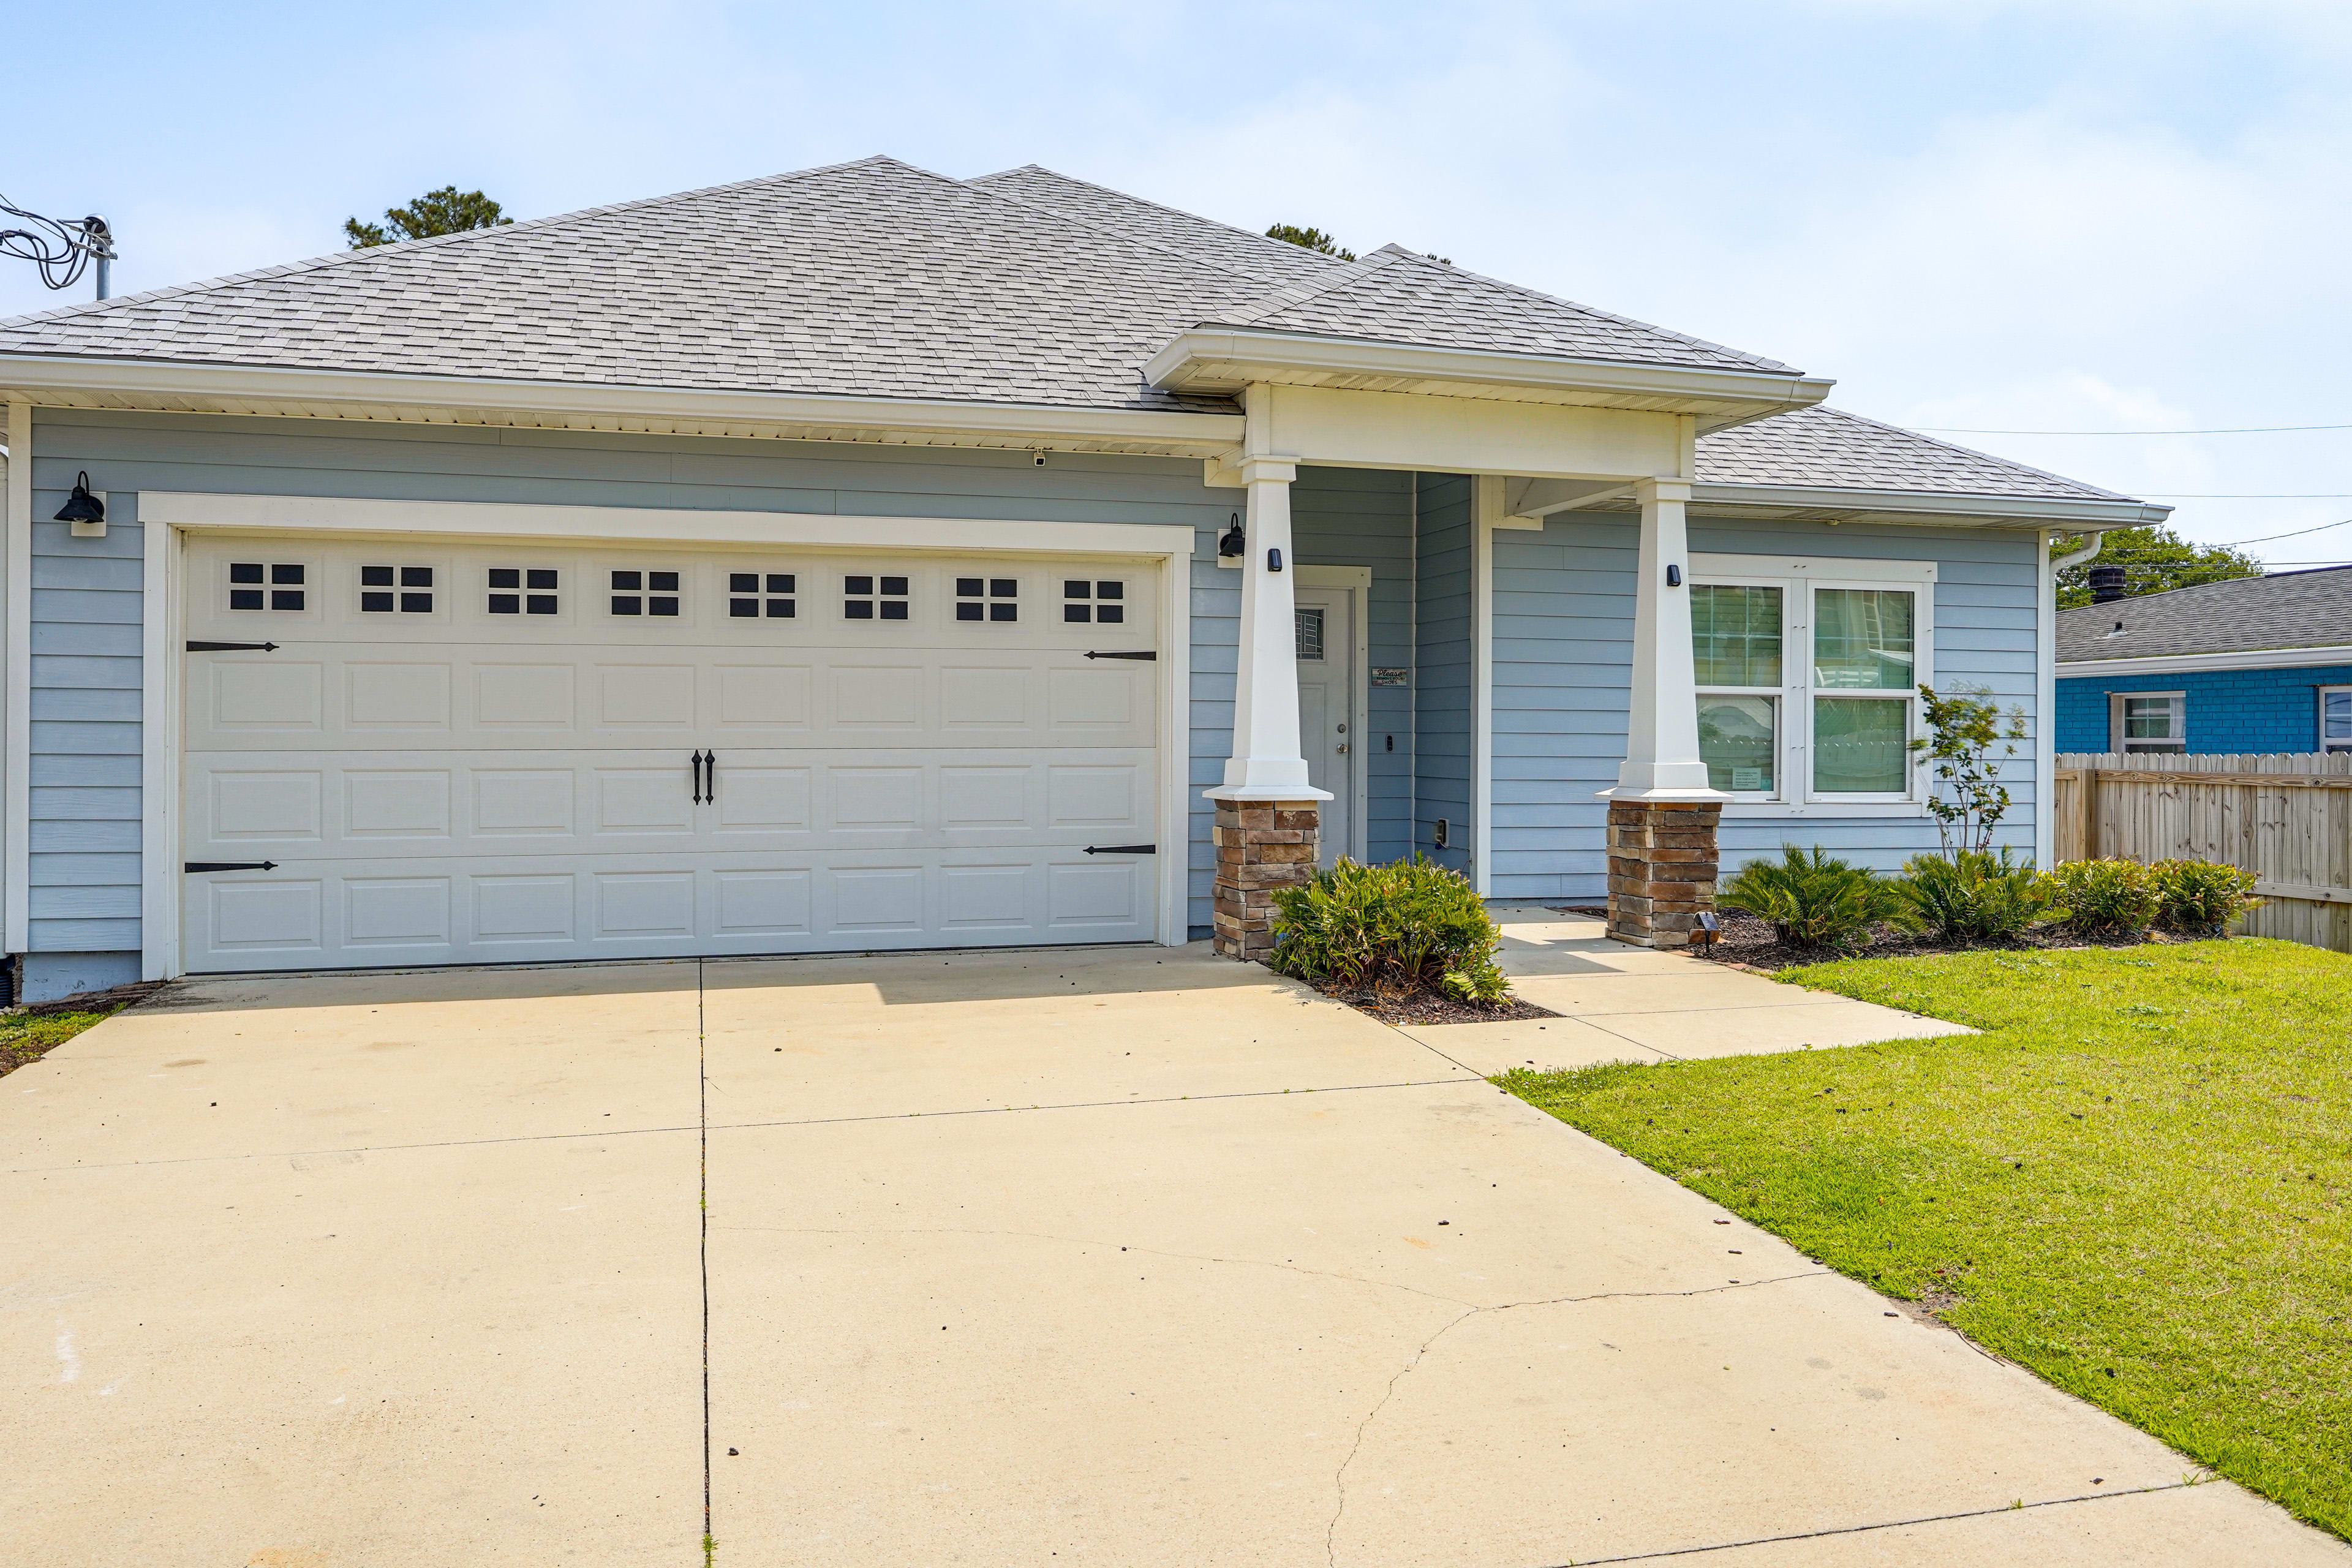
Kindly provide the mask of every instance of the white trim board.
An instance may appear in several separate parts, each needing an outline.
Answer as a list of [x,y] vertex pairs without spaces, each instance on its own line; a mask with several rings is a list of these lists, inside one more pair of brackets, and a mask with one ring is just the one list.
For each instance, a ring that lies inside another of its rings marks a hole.
[[1824,556],[1793,557],[1740,553],[1695,552],[1689,557],[1689,571],[1694,578],[1732,576],[1797,577],[1815,580],[1935,583],[1937,579],[1937,562],[1882,560],[1876,558]]
[[422,501],[148,491],[139,498],[142,519],[182,528],[411,535],[421,532],[523,540],[584,539],[665,543],[831,546],[852,549],[993,551],[1190,558],[1197,535],[1191,525],[1080,522],[476,502]]
[[167,979],[180,973],[180,774],[184,646],[179,633],[183,621],[180,599],[182,538],[177,529],[142,520],[142,979]]
[[2332,645],[2314,647],[2243,650],[2168,656],[2154,656],[2063,662],[2056,666],[2057,679],[2119,678],[2128,679],[2164,675],[2227,670],[2312,668],[2352,664],[2352,645]]
[[24,953],[29,943],[29,807],[32,479],[34,453],[31,403],[15,399],[6,404],[9,450],[5,521],[5,826],[0,826],[5,873],[0,875],[0,900],[5,900],[5,913],[0,915],[0,952]]

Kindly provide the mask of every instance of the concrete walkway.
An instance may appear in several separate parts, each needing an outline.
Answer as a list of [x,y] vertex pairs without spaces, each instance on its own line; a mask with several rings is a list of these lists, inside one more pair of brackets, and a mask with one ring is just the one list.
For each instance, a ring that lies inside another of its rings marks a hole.
[[108,1023],[0,1082],[0,1508],[10,1560],[37,1565],[664,1564],[738,1563],[1437,1564],[1496,1568],[1685,1558],[1699,1563],[2352,1563],[2352,1554],[2226,1483],[2185,1486],[2186,1462],[1528,1108],[1404,1033],[1206,952],[1130,949],[205,983]]

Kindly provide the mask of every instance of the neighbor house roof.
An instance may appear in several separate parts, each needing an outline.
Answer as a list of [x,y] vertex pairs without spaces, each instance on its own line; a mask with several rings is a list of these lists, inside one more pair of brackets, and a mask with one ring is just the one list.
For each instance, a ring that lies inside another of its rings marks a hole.
[[2226,580],[2142,596],[2070,608],[2058,612],[2056,647],[2059,663],[2264,650],[2285,650],[2352,645],[2352,565]]
[[1696,479],[1702,484],[1794,487],[2113,501],[2130,500],[2119,494],[1831,407],[1817,405],[1705,434],[1697,443]]

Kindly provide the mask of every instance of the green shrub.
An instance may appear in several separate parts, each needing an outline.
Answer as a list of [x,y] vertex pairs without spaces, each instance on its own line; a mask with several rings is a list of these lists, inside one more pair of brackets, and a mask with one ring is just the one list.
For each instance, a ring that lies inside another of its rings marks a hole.
[[2204,937],[2221,937],[2234,919],[2263,901],[2253,896],[2254,874],[2227,864],[2197,860],[2166,860],[2149,868],[2158,879],[2158,908],[2155,922],[2162,930],[2179,934]]
[[2124,858],[2105,858],[2061,864],[2046,879],[2055,905],[2063,910],[2066,925],[2088,936],[2143,936],[2154,923],[2160,907],[2158,877],[2150,868]]
[[1951,857],[1921,854],[1906,864],[1905,879],[1897,885],[1916,922],[1951,942],[2012,937],[2023,931],[2050,908],[2051,892],[2030,861],[2013,864],[2008,848],[1995,854],[1962,849]]
[[1344,859],[1304,886],[1278,890],[1274,896],[1276,944],[1266,962],[1276,972],[1314,982],[1391,992],[1435,990],[1460,1001],[1491,1005],[1508,1000],[1509,984],[1493,960],[1502,936],[1472,885],[1459,874],[1418,856],[1389,865],[1371,868]]
[[1828,857],[1816,846],[1809,855],[1793,845],[1783,845],[1783,861],[1751,860],[1727,887],[1719,902],[1770,922],[1780,942],[1800,948],[1846,948],[1857,946],[1878,924],[1907,922],[1911,908],[1895,885],[1870,871]]

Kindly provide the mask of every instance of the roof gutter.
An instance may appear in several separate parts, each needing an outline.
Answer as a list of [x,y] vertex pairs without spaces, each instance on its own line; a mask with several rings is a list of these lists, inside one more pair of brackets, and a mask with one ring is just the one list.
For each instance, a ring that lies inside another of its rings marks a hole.
[[2215,652],[2060,661],[2055,668],[2062,679],[2120,678],[2210,671],[2352,666],[2352,645],[2329,645],[2305,647],[2232,650]]
[[1957,523],[2061,525],[2072,531],[2095,532],[2162,522],[2174,510],[2168,506],[2119,498],[2110,500],[1906,490],[1875,490],[1846,488],[1747,485],[1701,482],[1692,487],[1694,502],[1771,508],[1776,510],[1843,511],[1857,521],[1883,516],[1889,521],[1916,521],[1931,517]]
[[1232,447],[1242,440],[1244,418],[1236,414],[1097,409],[924,399],[839,397],[778,392],[719,391],[24,354],[0,353],[0,388],[69,406],[164,407],[179,411],[241,413],[286,412],[322,416],[386,419],[386,407],[510,416],[513,422],[661,431],[673,425],[753,429],[831,430],[898,439],[982,437],[986,444],[1015,447],[1067,444],[1144,447],[1203,458]]
[[1419,345],[1204,325],[1181,333],[1148,361],[1143,371],[1149,384],[1164,389],[1226,393],[1254,382],[1343,379],[1436,384],[1465,388],[1455,395],[1475,395],[1479,386],[1551,395],[1554,402],[1617,400],[1622,405],[1659,406],[1661,400],[1701,405],[1733,417],[1708,422],[1711,429],[1821,403],[1834,381],[1797,373],[1694,368]]

